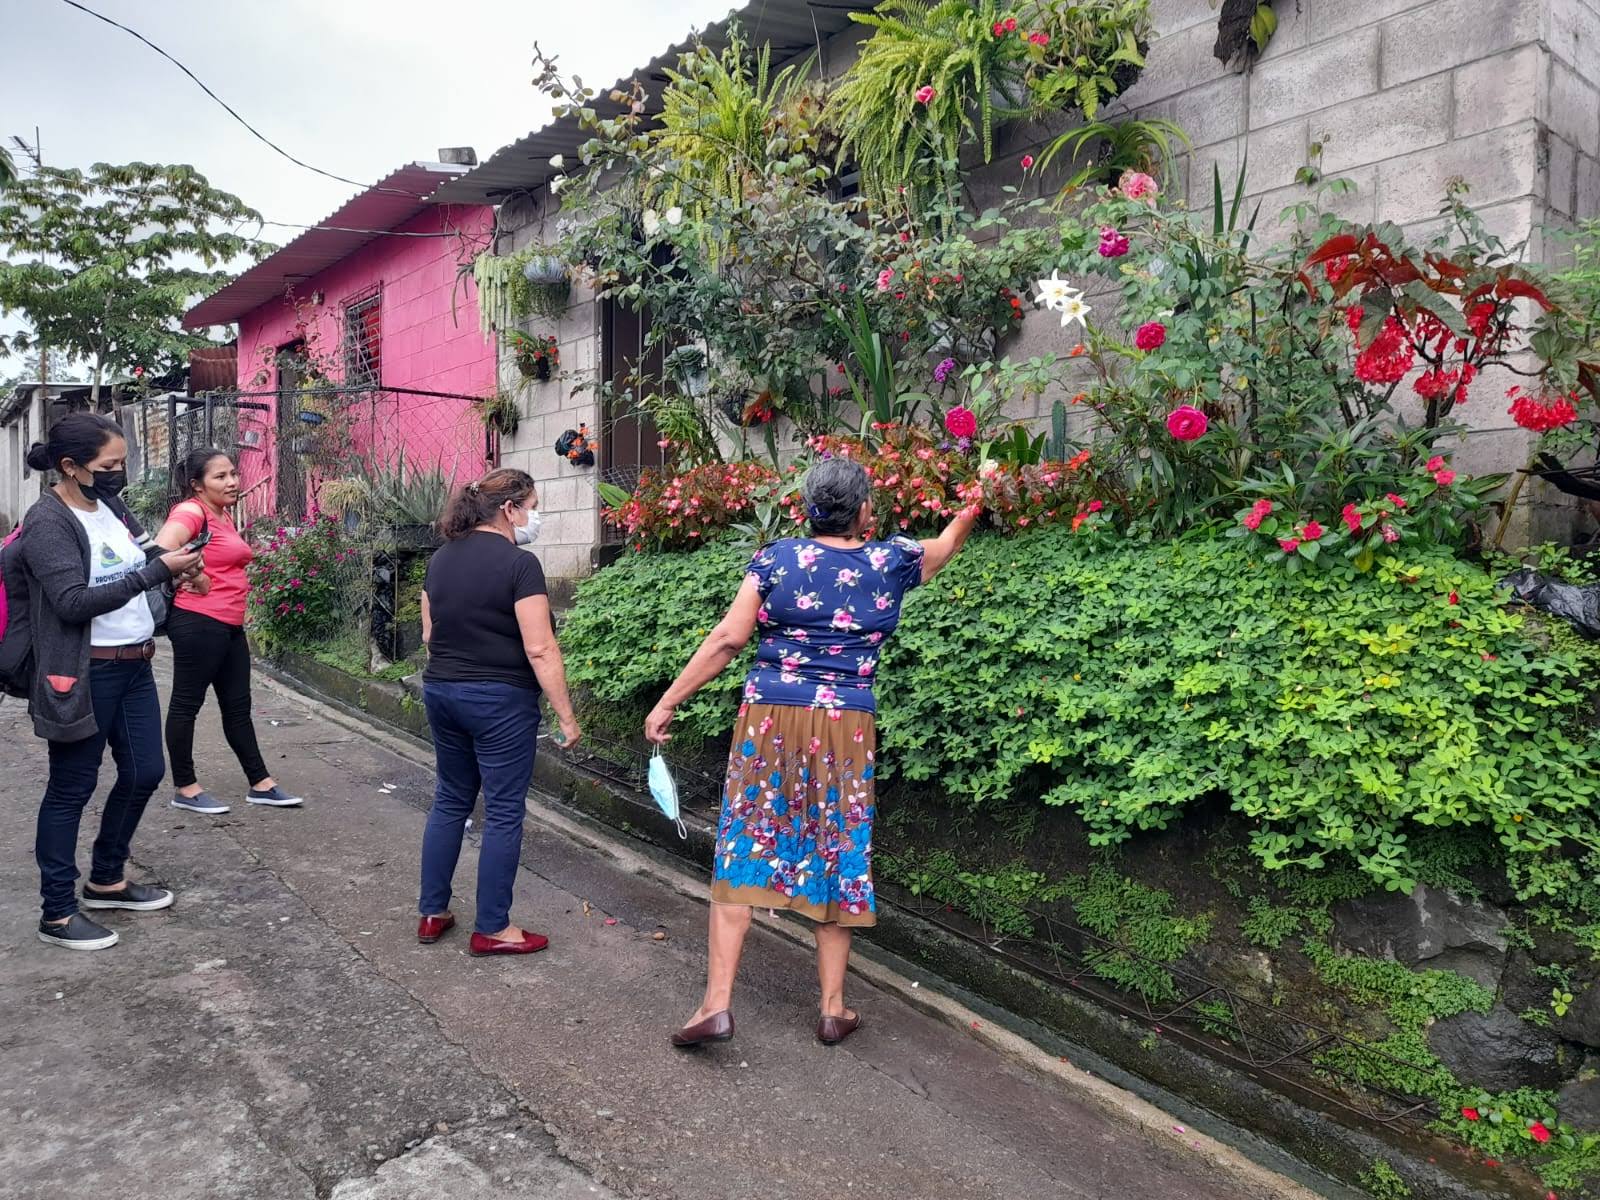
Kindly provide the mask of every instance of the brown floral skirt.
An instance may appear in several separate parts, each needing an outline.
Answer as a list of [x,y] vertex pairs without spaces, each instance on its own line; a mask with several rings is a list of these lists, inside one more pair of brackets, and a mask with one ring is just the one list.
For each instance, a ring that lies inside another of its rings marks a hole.
[[875,719],[871,713],[751,703],[741,709],[730,753],[718,832],[712,896],[714,902],[794,910],[818,922],[867,927],[876,923],[871,867],[874,802]]

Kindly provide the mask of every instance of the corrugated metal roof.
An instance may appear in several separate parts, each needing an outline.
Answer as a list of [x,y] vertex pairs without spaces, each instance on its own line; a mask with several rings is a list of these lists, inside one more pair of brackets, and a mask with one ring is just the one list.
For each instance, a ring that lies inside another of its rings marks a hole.
[[347,227],[342,229],[322,228],[307,230],[187,312],[181,324],[191,329],[231,323],[256,307],[282,297],[287,283],[314,275],[382,235],[378,231],[392,230],[435,202],[429,198],[438,186],[463,174],[466,168],[450,164],[415,162],[398,169],[372,187],[351,199],[317,225]]
[[237,342],[231,342],[223,346],[194,348],[190,350],[188,364],[188,392],[192,394],[218,389],[229,389],[237,386],[237,371],[238,349]]
[[[849,13],[871,10],[880,0],[752,0],[694,37],[687,37],[608,87],[600,88],[592,106],[606,115],[623,111],[605,98],[614,90],[626,91],[636,77],[646,83],[650,95],[647,111],[659,111],[661,86],[667,82],[664,69],[677,66],[678,57],[699,42],[719,50],[727,45],[727,26],[736,19],[747,42],[754,46],[771,44],[774,66],[818,49],[825,40],[855,25]],[[482,165],[440,188],[433,198],[438,202],[495,204],[514,191],[541,187],[548,178],[559,173],[548,161],[554,154],[572,155],[588,138],[575,117],[566,116],[493,153]]]

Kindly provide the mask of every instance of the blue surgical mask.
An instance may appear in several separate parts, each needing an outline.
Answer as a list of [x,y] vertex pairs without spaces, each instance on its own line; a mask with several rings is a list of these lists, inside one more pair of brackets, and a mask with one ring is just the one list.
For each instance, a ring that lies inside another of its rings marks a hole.
[[667,817],[675,822],[680,838],[687,839],[686,827],[681,819],[679,802],[675,782],[658,747],[651,758],[648,771],[648,781],[649,789],[659,808]]

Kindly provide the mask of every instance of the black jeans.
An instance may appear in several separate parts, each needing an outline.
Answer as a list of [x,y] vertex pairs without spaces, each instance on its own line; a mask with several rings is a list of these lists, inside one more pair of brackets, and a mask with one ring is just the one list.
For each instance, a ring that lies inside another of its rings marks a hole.
[[74,890],[79,873],[74,859],[82,812],[95,791],[104,749],[109,742],[118,773],[105,801],[98,836],[93,845],[90,883],[105,886],[121,882],[132,839],[150,796],[166,772],[161,749],[161,716],[158,693],[149,661],[91,661],[90,685],[97,734],[77,742],[48,742],[49,776],[37,822],[36,857],[41,873],[42,915],[47,922],[70,917],[78,908]]
[[193,759],[194,726],[208,687],[214,689],[219,704],[224,735],[244,771],[247,784],[254,787],[269,775],[258,745],[251,715],[251,658],[244,629],[199,613],[173,608],[166,627],[173,651],[173,683],[166,724],[166,741],[176,787],[181,788],[197,783]]

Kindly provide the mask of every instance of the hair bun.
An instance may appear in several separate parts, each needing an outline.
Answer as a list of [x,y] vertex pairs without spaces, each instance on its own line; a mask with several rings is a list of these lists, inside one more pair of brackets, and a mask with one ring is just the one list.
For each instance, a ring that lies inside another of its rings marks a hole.
[[29,448],[25,457],[25,463],[31,469],[37,471],[48,471],[52,465],[50,460],[47,446],[41,442],[34,442]]

